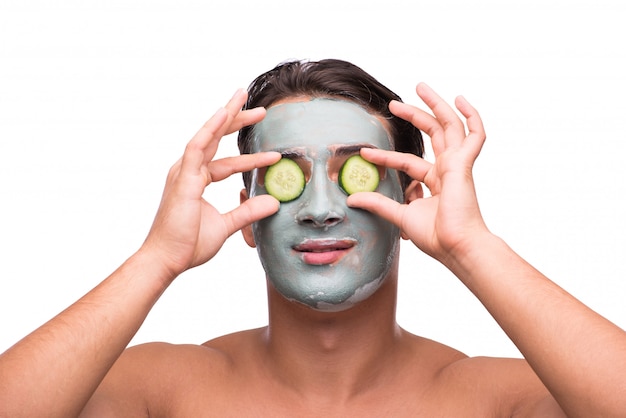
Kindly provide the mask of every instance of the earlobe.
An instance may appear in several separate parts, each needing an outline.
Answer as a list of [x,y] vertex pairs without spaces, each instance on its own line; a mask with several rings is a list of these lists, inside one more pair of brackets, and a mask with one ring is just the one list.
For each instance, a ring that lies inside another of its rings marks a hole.
[[[244,240],[251,248],[255,248],[256,246],[252,230],[252,225],[245,225],[241,230]],[[242,189],[240,192],[240,204],[242,204],[248,199],[248,195],[246,189]]]
[[424,192],[422,187],[422,183],[416,180],[413,180],[406,189],[404,194],[405,196],[405,201],[404,203],[408,204],[415,200],[423,198]]
[[[410,204],[412,201],[423,198],[424,194],[422,186],[422,183],[414,179],[405,190],[405,204]],[[401,238],[406,240],[410,238],[401,231]]]

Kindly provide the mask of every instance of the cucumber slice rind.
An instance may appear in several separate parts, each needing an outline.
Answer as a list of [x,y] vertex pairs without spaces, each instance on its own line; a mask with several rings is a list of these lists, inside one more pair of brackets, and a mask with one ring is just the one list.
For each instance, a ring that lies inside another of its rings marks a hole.
[[299,165],[293,160],[287,158],[283,158],[268,168],[265,174],[264,181],[265,188],[267,192],[281,202],[287,202],[298,198],[303,192],[305,184],[305,177],[303,172]]
[[339,184],[344,191],[349,195],[359,192],[371,192],[377,189],[380,179],[380,175],[377,166],[358,155],[353,155],[344,162],[339,174]]

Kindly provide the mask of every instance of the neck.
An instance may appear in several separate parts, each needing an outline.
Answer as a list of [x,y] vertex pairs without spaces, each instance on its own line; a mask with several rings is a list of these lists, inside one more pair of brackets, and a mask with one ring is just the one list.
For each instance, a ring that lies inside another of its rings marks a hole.
[[269,322],[266,336],[268,369],[277,374],[277,378],[299,393],[336,402],[344,401],[368,390],[386,380],[380,378],[386,373],[393,373],[394,368],[402,365],[388,363],[395,358],[393,351],[398,350],[402,333],[396,322],[395,315],[397,284],[397,261],[379,290],[366,300],[345,311],[331,313],[318,311],[296,302],[288,301],[268,284]]

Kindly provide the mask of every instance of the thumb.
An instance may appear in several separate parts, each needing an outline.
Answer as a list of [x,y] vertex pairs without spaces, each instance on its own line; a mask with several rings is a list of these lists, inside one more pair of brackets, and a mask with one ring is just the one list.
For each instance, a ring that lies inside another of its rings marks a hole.
[[390,222],[400,228],[401,226],[403,215],[406,207],[396,201],[376,192],[358,192],[347,197],[347,205],[350,207],[358,208],[366,210]]
[[259,195],[246,200],[239,206],[231,211],[224,214],[223,217],[227,230],[228,236],[248,225],[259,220],[269,216],[277,212],[280,206],[278,200],[269,195]]

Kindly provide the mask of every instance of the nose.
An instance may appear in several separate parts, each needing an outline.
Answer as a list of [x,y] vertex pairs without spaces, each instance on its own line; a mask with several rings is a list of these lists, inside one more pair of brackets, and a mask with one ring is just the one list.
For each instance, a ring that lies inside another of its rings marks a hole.
[[345,205],[346,197],[335,183],[330,180],[325,170],[316,169],[312,174],[311,178],[300,198],[303,203],[296,216],[298,223],[302,225],[307,225],[315,227],[329,227],[341,223],[344,219],[346,215]]

